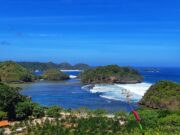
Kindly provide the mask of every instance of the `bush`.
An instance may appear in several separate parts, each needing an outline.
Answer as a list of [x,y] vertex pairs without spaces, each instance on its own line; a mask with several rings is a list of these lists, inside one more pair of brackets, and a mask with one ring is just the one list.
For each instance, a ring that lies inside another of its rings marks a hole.
[[[157,126],[158,124],[159,115],[157,111],[153,109],[140,109],[138,110],[137,111],[139,116],[142,124],[144,127],[145,128],[149,127],[153,128]],[[133,113],[130,113],[129,118],[128,116],[130,127],[137,127],[138,125],[138,124],[135,118]]]
[[61,110],[63,109],[58,106],[53,106],[48,108],[47,107],[46,114],[47,116],[52,117],[59,117],[60,115]]
[[33,107],[33,103],[30,101],[24,101],[26,102],[21,102],[16,105],[16,118],[19,119],[24,119],[31,115],[32,115]]
[[172,115],[167,116],[163,118],[160,118],[159,122],[160,120],[160,124],[165,125],[171,125],[180,126],[180,115],[176,114],[172,114]]
[[120,119],[126,121],[128,116],[129,115],[125,112],[121,111],[120,112],[116,112],[115,114],[115,118],[118,119]]
[[33,107],[33,110],[32,115],[37,118],[43,117],[44,115],[44,108],[43,107],[38,105],[39,104],[35,104]]

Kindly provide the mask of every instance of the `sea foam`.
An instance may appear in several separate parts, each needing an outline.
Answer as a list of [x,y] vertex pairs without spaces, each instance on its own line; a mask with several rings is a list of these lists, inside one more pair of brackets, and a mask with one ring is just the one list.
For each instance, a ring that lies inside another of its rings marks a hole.
[[131,101],[136,102],[138,102],[149,88],[152,84],[148,83],[138,83],[136,84],[122,84],[106,85],[102,85],[98,84],[94,85],[94,87],[85,86],[82,88],[89,88],[89,91],[92,93],[99,93],[100,95],[100,97],[113,100],[127,101],[127,93],[129,93]]
[[72,79],[76,78],[78,77],[74,75],[70,75],[68,76]]

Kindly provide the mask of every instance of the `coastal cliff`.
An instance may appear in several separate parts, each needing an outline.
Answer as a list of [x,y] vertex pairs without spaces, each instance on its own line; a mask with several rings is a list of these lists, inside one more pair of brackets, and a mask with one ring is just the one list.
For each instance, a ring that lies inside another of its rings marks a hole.
[[150,87],[150,88],[145,94],[143,98],[141,99],[140,104],[148,107],[160,109],[176,110],[180,109],[180,84],[178,83],[173,82],[169,81],[160,81],[158,82]]

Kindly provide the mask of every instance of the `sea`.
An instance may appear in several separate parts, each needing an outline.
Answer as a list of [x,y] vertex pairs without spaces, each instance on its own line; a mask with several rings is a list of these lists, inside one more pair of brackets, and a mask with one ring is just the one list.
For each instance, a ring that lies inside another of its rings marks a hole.
[[[180,83],[180,68],[166,68],[160,67],[156,68],[142,67],[136,67],[144,78],[144,82],[136,84],[125,84],[103,85],[83,85],[79,79],[75,77],[82,71],[64,71],[71,76],[71,79],[64,81],[40,81],[22,86],[22,91],[20,92],[24,95],[32,97],[32,101],[36,102],[44,106],[50,106],[57,105],[67,109],[77,109],[83,107],[90,109],[103,109],[111,113],[122,111],[130,112],[131,110],[130,105],[137,109],[138,103],[141,99],[145,93],[152,85],[158,81],[163,80],[169,80]],[[35,73],[39,75],[43,73],[41,73]]]

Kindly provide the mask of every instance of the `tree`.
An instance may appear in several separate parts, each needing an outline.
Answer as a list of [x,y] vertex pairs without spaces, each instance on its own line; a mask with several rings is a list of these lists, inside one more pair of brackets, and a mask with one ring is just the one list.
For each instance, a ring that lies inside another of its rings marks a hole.
[[15,114],[15,107],[18,102],[21,102],[25,100],[25,97],[20,94],[19,92],[20,88],[16,88],[10,87],[4,84],[0,83],[0,106],[2,111],[7,112],[7,115],[9,119],[14,119],[16,115]]
[[33,109],[33,103],[30,101],[26,101],[24,102],[19,102],[16,106],[16,118],[21,119],[19,120],[27,118],[28,116],[32,115]]

